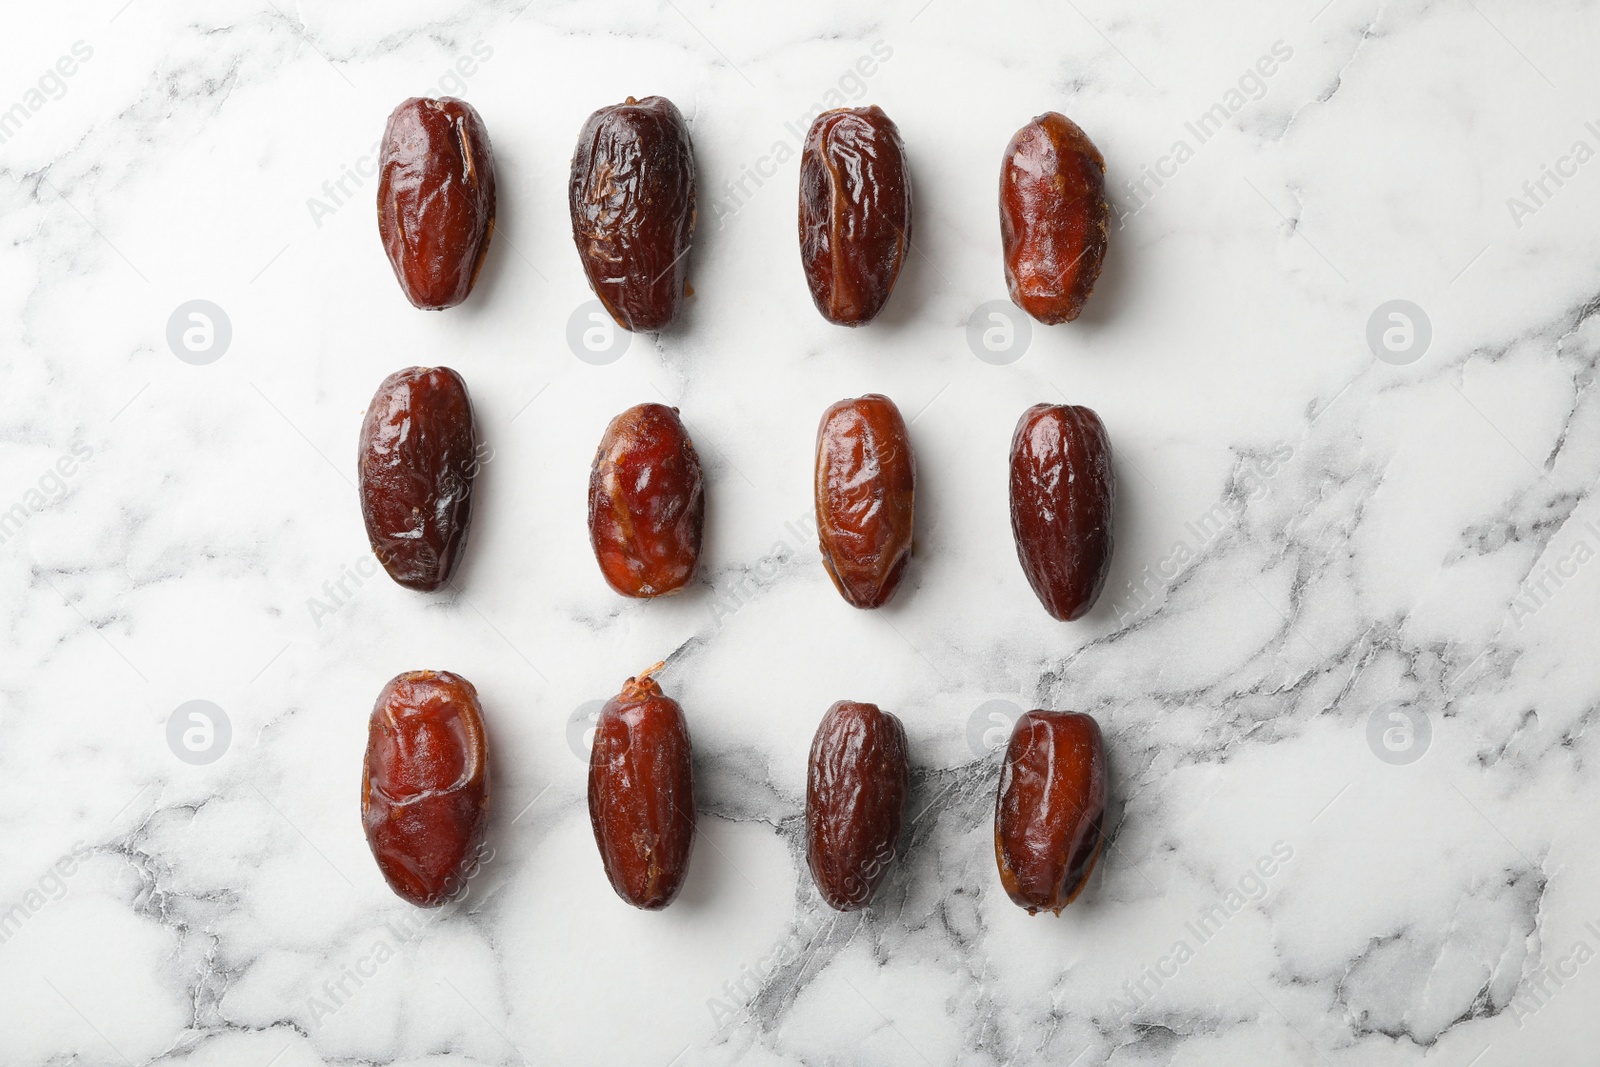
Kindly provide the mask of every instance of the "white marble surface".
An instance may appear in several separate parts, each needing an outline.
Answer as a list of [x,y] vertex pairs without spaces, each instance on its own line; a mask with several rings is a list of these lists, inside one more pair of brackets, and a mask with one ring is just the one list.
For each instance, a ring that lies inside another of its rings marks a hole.
[[[1,1064],[1272,1064],[1565,1064],[1593,1056],[1600,953],[1598,565],[1600,227],[1599,6],[1589,0],[1163,2],[807,4],[94,0],[18,8],[0,39],[0,382],[0,614]],[[589,297],[566,223],[565,176],[575,132],[593,108],[647,92],[671,96],[691,120],[705,207],[683,324],[600,367],[573,356],[565,326]],[[460,908],[419,914],[385,889],[361,834],[356,792],[368,709],[389,676],[423,666],[462,672],[482,691],[494,747],[493,853]],[[352,478],[362,408],[386,372],[438,362],[464,373],[491,449],[459,594],[425,598],[371,577]],[[995,197],[1000,154],[1015,128],[1048,108],[1072,115],[1102,147],[1125,219],[1084,319],[1045,330],[1007,366],[976,359],[964,323],[1003,291]],[[794,153],[809,114],[833,94],[883,106],[900,125],[914,165],[917,249],[882,320],[856,332],[830,327],[812,310],[796,257]],[[581,713],[634,671],[670,655],[664,682],[690,716],[701,791],[701,837],[684,897],[661,915],[631,911],[606,887],[586,820]],[[462,308],[428,315],[404,303],[377,242],[368,164],[388,111],[404,96],[445,90],[482,112],[497,155],[501,223],[477,290]],[[1113,766],[1112,845],[1084,896],[1059,918],[1026,916],[998,888],[989,833],[1005,708],[1090,710],[1105,726]],[[664,603],[623,603],[603,586],[583,530],[587,463],[609,416],[660,396],[681,407],[709,470],[710,515],[702,586]],[[1023,408],[1062,396],[1100,411],[1118,450],[1118,553],[1108,594],[1086,621],[1054,624],[1032,599],[1010,545],[1005,450]],[[828,402],[877,389],[907,412],[919,457],[918,557],[892,607],[856,613],[831,590],[806,527],[814,423]],[[875,701],[906,721],[915,760],[912,844],[869,913],[838,918],[820,904],[799,852],[805,752],[822,710],[841,697]],[[168,748],[168,716],[197,698],[223,709],[232,740],[214,763],[191,766]],[[1432,344],[1406,366],[1374,359],[1367,320],[1393,298],[1425,309]],[[233,339],[209,366],[174,357],[166,322],[193,298],[224,309]],[[1204,141],[1187,125],[1221,104]]]

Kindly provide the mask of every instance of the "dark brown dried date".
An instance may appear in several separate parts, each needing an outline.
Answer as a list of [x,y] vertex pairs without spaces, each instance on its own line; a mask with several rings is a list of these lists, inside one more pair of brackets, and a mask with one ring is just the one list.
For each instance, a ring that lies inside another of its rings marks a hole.
[[897,126],[875,105],[864,108],[841,108],[822,113],[811,125],[803,150],[800,172],[799,235],[803,267],[816,308],[829,322],[858,327],[872,320],[884,308],[908,253],[912,231],[912,191],[905,150]]
[[588,499],[590,540],[604,578],[613,589],[624,596],[646,598],[676,592],[691,580],[698,560],[704,523],[703,475],[693,444],[675,409],[656,403],[645,403],[628,409],[609,423],[592,464]]
[[362,818],[367,840],[384,878],[397,895],[418,906],[433,907],[461,896],[468,878],[475,872],[487,824],[489,796],[488,743],[477,692],[468,680],[448,672],[414,671],[398,675],[383,688],[371,715],[362,778]]
[[402,289],[414,307],[433,310],[454,306],[466,300],[483,264],[494,229],[496,204],[493,154],[484,124],[475,109],[461,100],[448,97],[438,99],[410,98],[389,116],[380,152],[377,206],[381,240]]
[[659,331],[677,316],[686,291],[689,253],[696,224],[696,176],[694,154],[687,125],[677,107],[664,97],[653,96],[599,109],[590,116],[581,131],[571,165],[569,203],[574,240],[591,287],[617,323],[629,331]]
[[463,379],[452,369],[412,367],[393,373],[384,380],[371,401],[362,425],[358,455],[359,494],[368,537],[375,555],[397,584],[421,591],[436,591],[448,582],[462,558],[470,524],[473,484],[478,463],[472,407]]
[[1018,423],[1010,450],[1010,506],[1013,531],[1020,563],[1036,595],[1053,618],[1071,621],[1085,615],[1097,600],[1109,572],[1112,554],[1115,489],[1110,442],[1100,418],[1091,410],[1080,406],[1037,404],[1026,411]]
[[995,847],[1001,883],[1012,900],[1033,914],[1043,909],[1058,913],[1079,895],[1093,870],[1102,848],[1107,776],[1103,738],[1097,722],[1087,714],[1036,710],[1019,717],[1007,746],[996,804]]
[[861,909],[871,901],[897,852],[909,786],[909,766],[905,731],[899,719],[871,704],[840,700],[829,709],[818,728],[810,751],[806,800],[807,858],[812,875],[825,901],[837,911]]
[[677,702],[665,696],[651,675],[663,665],[657,664],[637,677],[628,679],[621,692],[604,706],[596,722],[590,761],[588,801],[592,827],[608,880],[621,898],[636,907],[649,910],[664,908],[676,897],[686,877],[695,834],[696,809],[693,786],[691,745],[685,717]]
[[873,394],[834,403],[824,414],[818,430],[814,486],[816,515],[823,563],[845,601],[858,608],[877,608],[892,598],[912,552],[914,508],[915,462],[907,428],[895,404],[883,395]]
[[1006,150],[1000,182],[1000,218],[1005,273],[1011,300],[1030,315],[1048,325],[1077,319],[1101,271],[1107,244],[1109,206],[1105,193],[1105,159],[1080,127],[1059,113],[1050,112],[1037,117],[1014,136]]

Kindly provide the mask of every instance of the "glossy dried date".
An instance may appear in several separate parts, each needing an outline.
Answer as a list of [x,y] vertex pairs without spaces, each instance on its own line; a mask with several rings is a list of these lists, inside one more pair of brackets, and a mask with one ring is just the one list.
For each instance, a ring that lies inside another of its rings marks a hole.
[[591,115],[581,131],[570,169],[569,204],[574,240],[591,287],[620,327],[633,331],[659,331],[677,316],[685,295],[689,255],[696,223],[696,178],[694,154],[687,126],[677,107],[664,97],[653,96],[599,109]]
[[476,866],[486,827],[489,798],[488,745],[477,692],[469,681],[449,672],[413,671],[396,676],[381,692],[370,718],[362,781],[362,818],[366,837],[383,876],[395,893],[417,906],[433,907],[459,897]]
[[495,181],[493,155],[484,125],[476,110],[461,100],[448,97],[438,99],[410,98],[389,116],[380,152],[377,206],[381,240],[402,289],[414,307],[433,310],[454,306],[467,299],[483,263],[495,225]]
[[1010,506],[1013,531],[1020,563],[1037,597],[1052,616],[1063,621],[1078,619],[1092,609],[1109,572],[1113,546],[1112,530],[1115,490],[1110,442],[1100,418],[1087,407],[1039,404],[1027,410],[1018,423],[1010,450]]
[[885,306],[908,253],[912,229],[912,193],[905,149],[896,125],[875,105],[864,108],[843,108],[824,112],[813,122],[804,145],[800,169],[799,234],[803,267],[816,308],[829,322],[858,327],[872,320]]
[[840,700],[827,711],[817,731],[809,755],[806,803],[807,857],[810,870],[825,901],[837,911],[861,909],[871,901],[897,852],[909,786],[909,766],[905,731],[899,719],[871,704]]
[[814,486],[816,514],[823,563],[845,601],[858,608],[876,608],[887,602],[894,594],[912,552],[915,478],[914,457],[906,426],[895,404],[884,395],[872,394],[837,402],[825,412],[818,430]]
[[1105,192],[1105,159],[1080,127],[1057,112],[1039,115],[1012,138],[1004,158],[1000,183],[1000,216],[1005,276],[1012,301],[1043,324],[1066,323],[1078,317],[1101,271],[1106,248],[1109,207]]
[[604,578],[615,591],[628,597],[645,598],[676,592],[691,580],[698,560],[704,523],[703,475],[693,444],[675,409],[656,403],[645,403],[628,409],[609,423],[592,464],[588,499],[590,540]]
[[995,822],[995,848],[1001,883],[1012,900],[1033,914],[1043,909],[1058,913],[1079,895],[1093,870],[1101,850],[1107,787],[1106,759],[1102,734],[1096,721],[1087,714],[1034,710],[1018,718],[1005,754],[997,800]]
[[593,740],[588,785],[588,802],[592,827],[608,880],[622,900],[647,911],[666,907],[676,897],[686,877],[695,834],[695,811],[690,738],[681,706],[665,695],[651,675],[663,665],[657,664],[637,677],[628,679],[620,693],[606,704],[597,719]]
[[436,591],[448,582],[463,555],[471,518],[472,490],[478,464],[472,408],[463,379],[452,369],[410,367],[387,376],[374,395],[363,422],[358,453],[359,494],[368,537],[375,555],[397,584],[420,591]]

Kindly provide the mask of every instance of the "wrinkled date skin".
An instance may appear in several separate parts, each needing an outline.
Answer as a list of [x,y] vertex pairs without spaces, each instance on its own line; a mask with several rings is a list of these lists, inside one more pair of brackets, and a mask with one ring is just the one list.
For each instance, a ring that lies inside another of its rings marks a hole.
[[690,739],[684,714],[677,702],[665,696],[651,675],[663,665],[659,663],[636,678],[627,679],[620,694],[606,703],[597,720],[590,760],[588,799],[591,824],[609,882],[620,897],[633,906],[650,911],[665,908],[677,895],[686,877],[695,834],[696,808],[693,787]]
[[899,719],[867,703],[840,701],[832,706],[821,721],[810,751],[806,802],[807,858],[812,875],[825,901],[837,911],[861,909],[871,901],[897,852],[909,786],[909,761],[905,731]]
[[799,235],[803,268],[817,309],[830,323],[857,327],[871,321],[885,305],[905,260],[912,233],[912,193],[906,154],[897,126],[875,105],[864,108],[825,111],[812,123],[803,149],[800,172]]
[[397,584],[419,591],[436,591],[448,582],[463,556],[471,515],[472,490],[478,462],[472,408],[463,379],[452,369],[411,367],[394,373],[385,379],[370,403],[362,426],[358,454],[359,493],[368,537],[374,553]]
[[1000,182],[1000,216],[1005,276],[1012,301],[1041,323],[1056,324],[1077,319],[1101,271],[1106,248],[1109,207],[1105,193],[1104,158],[1081,128],[1059,113],[1049,112],[1034,119],[1013,137],[1005,154]]
[[495,181],[493,155],[484,125],[476,110],[461,100],[447,97],[439,99],[410,98],[390,115],[382,143],[379,162],[378,210],[380,237],[403,292],[414,306],[433,311],[458,305],[467,298],[483,264],[495,225]]
[[815,503],[822,561],[844,600],[858,608],[878,608],[893,596],[912,552],[915,475],[913,453],[905,423],[893,402],[883,395],[870,394],[860,398],[838,401],[825,412],[818,430],[815,475]]
[[433,908],[459,896],[475,867],[487,824],[489,797],[488,745],[477,692],[469,681],[449,672],[415,671],[397,676],[384,687],[371,714],[362,783],[362,817],[367,840],[382,874],[395,893],[414,905]]
[[677,592],[691,580],[698,560],[704,523],[704,496],[702,472],[694,447],[675,409],[653,402],[634,406],[610,421],[592,465],[588,499],[590,540],[604,578],[615,591],[627,597],[646,598]]
[[1057,914],[1080,894],[1100,855],[1107,788],[1106,760],[1102,734],[1096,721],[1087,714],[1034,710],[1019,718],[1011,735],[1002,769],[995,818],[995,848],[1001,883],[1012,900],[1033,914],[1045,909]]
[[1020,563],[1036,595],[1051,616],[1064,621],[1079,619],[1091,609],[1105,584],[1112,556],[1115,489],[1110,442],[1100,418],[1091,410],[1080,406],[1037,404],[1024,413],[1012,440],[1010,463],[1010,506],[1013,531]]
[[592,114],[581,131],[571,165],[569,204],[574,238],[589,284],[618,325],[630,331],[659,331],[669,325],[680,311],[686,289],[689,253],[696,224],[696,170],[689,130],[678,108],[665,97],[653,96],[603,108]]

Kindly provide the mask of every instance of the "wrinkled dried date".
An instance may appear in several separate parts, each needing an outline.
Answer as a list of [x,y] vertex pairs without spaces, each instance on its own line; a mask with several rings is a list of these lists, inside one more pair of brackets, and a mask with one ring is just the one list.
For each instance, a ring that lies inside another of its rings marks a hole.
[[896,125],[876,106],[826,111],[813,122],[804,145],[800,169],[799,234],[803,267],[816,308],[829,322],[859,327],[876,317],[887,301],[909,250],[912,227],[912,193],[906,153]]
[[362,783],[362,818],[366,837],[382,874],[395,893],[417,906],[434,907],[458,896],[475,869],[486,828],[489,797],[488,745],[477,692],[469,681],[449,672],[415,671],[399,675],[384,687],[371,714]]
[[906,426],[895,404],[883,395],[873,394],[834,403],[824,414],[818,430],[814,486],[816,515],[823,563],[845,601],[858,608],[877,608],[894,595],[912,551],[915,477],[914,458]]
[[463,554],[471,517],[472,489],[478,463],[472,408],[463,379],[452,369],[412,367],[393,373],[384,380],[371,401],[362,426],[358,455],[359,494],[368,537],[375,554],[395,582],[412,589],[431,592],[448,583]]
[[664,695],[651,675],[663,665],[657,664],[637,677],[628,679],[621,692],[604,706],[596,722],[590,761],[588,801],[592,827],[609,882],[622,899],[638,908],[653,910],[666,907],[676,897],[686,877],[695,834],[695,813],[690,738],[681,706]]
[[1001,883],[1013,901],[1033,914],[1046,909],[1058,914],[1079,895],[1091,874],[1101,850],[1107,783],[1104,742],[1097,722],[1086,714],[1035,710],[1019,717],[1007,746],[996,804],[995,847]]
[[1105,193],[1105,160],[1081,128],[1060,113],[1050,112],[1036,118],[1013,137],[1005,154],[1000,183],[1000,214],[1005,276],[1012,301],[1036,319],[1048,325],[1071,321],[1079,315],[1099,276],[1106,250],[1109,207]]
[[402,289],[413,306],[434,311],[460,304],[469,295],[487,253],[495,222],[495,181],[493,157],[486,130],[478,113],[462,100],[447,97],[439,99],[410,98],[389,116],[380,153],[377,207],[381,240]]
[[1012,440],[1010,464],[1010,511],[1018,557],[1033,590],[1048,612],[1059,620],[1075,620],[1088,612],[1098,597],[1109,572],[1113,546],[1112,527],[1115,491],[1110,442],[1100,418],[1087,407],[1037,404],[1023,414]]
[[688,129],[679,110],[665,97],[654,96],[602,108],[591,115],[582,129],[571,164],[569,204],[574,239],[591,287],[617,323],[629,331],[656,331],[665,328],[677,315],[685,294],[689,253],[696,224],[696,179],[694,155]]
[[812,875],[825,901],[836,910],[847,911],[864,907],[871,901],[897,852],[909,784],[909,767],[905,731],[899,719],[870,704],[840,700],[829,709],[820,724],[810,750],[806,800],[807,858]]
[[702,472],[694,447],[675,409],[648,402],[629,409],[609,423],[592,465],[588,499],[590,540],[605,581],[621,595],[644,598],[675,592],[691,581],[698,560],[704,521],[704,498]]

